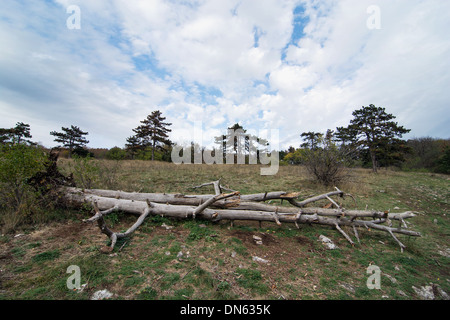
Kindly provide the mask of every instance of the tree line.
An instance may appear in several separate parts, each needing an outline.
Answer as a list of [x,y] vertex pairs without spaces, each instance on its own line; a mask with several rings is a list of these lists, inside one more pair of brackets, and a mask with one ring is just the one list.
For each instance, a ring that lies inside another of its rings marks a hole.
[[[297,148],[292,146],[285,150],[279,150],[281,164],[313,166],[311,170],[317,172],[320,166],[339,171],[337,168],[355,166],[370,167],[375,173],[379,168],[396,166],[406,170],[423,170],[450,174],[450,140],[425,137],[403,140],[402,136],[411,131],[396,123],[394,115],[387,113],[385,109],[372,104],[352,112],[353,118],[347,126],[338,127],[333,130],[329,129],[325,132],[303,132],[299,135],[302,142]],[[58,144],[57,148],[64,150],[69,158],[73,156],[104,158],[117,160],[128,159],[155,160],[171,162],[171,154],[174,144],[169,138],[171,123],[167,122],[160,111],[156,110],[151,113],[132,130],[134,134],[126,138],[125,148],[115,147],[108,149],[91,149],[86,147],[89,142],[86,137],[89,133],[76,126],[62,127],[60,131],[51,131],[50,134]],[[227,128],[226,134],[214,138],[214,142],[217,146],[212,153],[221,152],[225,159],[226,154],[234,153],[236,158],[239,153],[244,153],[248,159],[250,153],[268,152],[269,144],[267,140],[248,134],[241,124],[237,123]],[[30,126],[19,121],[14,128],[0,128],[0,145],[37,144],[31,141]],[[191,142],[192,151],[205,148]],[[250,143],[256,141],[256,146]]]
[[379,168],[398,167],[407,170],[424,170],[442,173],[450,173],[450,139],[439,139],[426,137],[403,140],[402,136],[410,131],[394,121],[395,116],[386,112],[385,108],[377,107],[372,104],[352,112],[353,117],[348,126],[338,127],[334,130],[328,129],[325,133],[317,132],[303,132],[300,136],[303,141],[299,148],[290,147],[283,155],[283,159],[290,164],[299,164],[308,165],[317,177],[319,171],[339,172],[344,167],[359,166],[372,168],[373,172],[377,172]]

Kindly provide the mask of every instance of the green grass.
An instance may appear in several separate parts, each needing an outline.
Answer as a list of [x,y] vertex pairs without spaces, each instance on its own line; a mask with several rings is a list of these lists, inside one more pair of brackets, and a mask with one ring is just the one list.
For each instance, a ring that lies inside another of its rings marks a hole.
[[238,273],[237,283],[244,288],[251,289],[255,293],[262,295],[268,293],[270,289],[266,283],[264,283],[261,271],[253,269],[242,269],[240,268],[236,270],[237,275]]
[[32,261],[34,262],[38,262],[51,261],[57,259],[60,255],[60,254],[59,250],[49,250],[51,251],[46,251],[38,254],[32,257]]
[[[399,239],[408,247],[402,254],[397,243],[387,234],[363,228],[359,229],[361,244],[357,243],[351,229],[346,231],[356,242],[352,247],[334,228],[314,225],[300,225],[300,229],[286,223],[281,226],[264,222],[261,229],[258,223],[235,221],[232,228],[228,222],[215,223],[199,220],[175,220],[159,216],[149,217],[135,234],[119,243],[111,255],[99,253],[99,248],[109,242],[94,224],[90,226],[79,222],[92,214],[89,210],[59,210],[58,219],[50,224],[36,225],[25,230],[16,230],[26,236],[15,238],[11,235],[0,235],[0,268],[2,272],[0,299],[88,299],[95,291],[107,288],[115,294],[114,299],[170,300],[201,299],[353,299],[370,300],[389,299],[400,300],[417,299],[412,286],[420,287],[431,283],[439,285],[445,292],[450,293],[450,260],[439,253],[448,249],[450,184],[448,176],[416,172],[381,171],[373,175],[369,170],[357,169],[352,172],[350,179],[338,187],[356,198],[356,206],[350,197],[340,200],[346,208],[388,210],[392,212],[411,211],[417,212],[417,216],[407,220],[411,229],[421,232],[423,237],[415,238],[399,235]],[[222,166],[176,165],[147,161],[122,161],[114,179],[100,180],[92,187],[148,192],[194,193],[191,187],[220,178],[225,185],[244,194],[280,190],[301,192],[299,200],[331,190],[315,183],[301,167],[282,166],[276,176],[260,176],[258,166]],[[83,292],[68,290],[65,282],[70,275],[65,272],[70,265],[79,265],[81,272],[81,284],[88,284]],[[126,230],[137,218],[121,213],[114,213],[107,218],[108,225],[116,231]],[[368,265],[378,265],[382,273],[380,290],[366,288]],[[330,238],[339,246],[338,250],[326,250],[317,239],[321,234]],[[266,242],[258,247],[252,240],[253,234],[264,235]],[[267,265],[252,261],[252,256],[262,257],[270,261]],[[118,164],[100,160],[98,164],[108,173],[107,167]],[[212,188],[201,188],[195,193],[212,194]],[[67,170],[67,159],[60,162],[62,170]],[[171,225],[173,229],[167,230],[161,224]],[[322,201],[316,205],[325,205],[328,201]],[[176,257],[179,252],[184,254],[182,258]],[[385,274],[395,279],[394,283]]]

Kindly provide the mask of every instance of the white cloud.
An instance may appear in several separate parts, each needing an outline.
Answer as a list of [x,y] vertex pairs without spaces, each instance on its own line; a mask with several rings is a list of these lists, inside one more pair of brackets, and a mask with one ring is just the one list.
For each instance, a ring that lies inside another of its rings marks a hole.
[[[81,30],[67,30],[65,23],[68,16],[64,9],[74,1],[57,0],[57,5],[46,2],[21,3],[8,1],[0,14],[0,37],[2,44],[0,56],[0,127],[9,127],[20,121],[30,123],[34,138],[50,146],[54,145],[48,132],[74,123],[90,133],[91,147],[122,145],[140,121],[157,108],[173,125],[172,139],[188,139],[195,121],[202,121],[206,135],[219,133],[238,121],[247,129],[279,128],[283,148],[300,145],[300,133],[304,131],[321,131],[347,124],[354,109],[373,103],[396,115],[400,124],[412,129],[412,136],[430,135],[448,137],[448,107],[450,79],[450,41],[448,37],[450,3],[438,0],[422,1],[355,0],[329,1],[301,0],[228,1],[214,0],[189,2],[155,1],[75,1],[81,10]],[[381,29],[370,30],[366,26],[368,5],[378,5],[381,15]],[[295,19],[304,26],[302,35],[291,41]],[[301,17],[295,17],[294,8],[300,4],[304,9]]]
[[273,71],[270,76],[270,84],[272,89],[279,90],[280,93],[291,94],[296,94],[303,93],[303,91],[314,85],[318,81],[318,76],[316,72],[311,71],[309,67],[303,67],[296,65],[292,66],[288,65],[284,65],[279,68]]

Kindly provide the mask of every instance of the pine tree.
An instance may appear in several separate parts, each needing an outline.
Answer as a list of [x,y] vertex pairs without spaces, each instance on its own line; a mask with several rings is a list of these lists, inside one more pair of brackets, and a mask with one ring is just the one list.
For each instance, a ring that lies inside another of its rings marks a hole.
[[318,132],[304,132],[299,136],[305,141],[301,146],[302,148],[314,150],[317,149],[323,136],[323,134]]
[[88,135],[88,132],[83,132],[79,127],[71,125],[71,127],[67,128],[63,127],[61,128],[63,132],[59,132],[53,131],[49,133],[57,138],[54,139],[55,142],[62,143],[62,146],[69,149],[69,158],[71,158],[73,150],[77,148],[81,148],[90,142],[84,138],[85,135]]
[[135,156],[141,148],[140,142],[138,138],[135,136],[131,136],[126,139],[127,143],[125,145],[127,151],[131,154],[131,158],[134,159]]
[[17,122],[16,127],[7,129],[5,128],[0,128],[0,143],[4,144],[6,143],[15,145],[16,144],[27,143],[31,145],[35,144],[35,143],[24,138],[32,138],[32,135],[30,133],[30,125],[22,122]]
[[[154,160],[155,150],[158,149],[163,149],[165,145],[171,145],[172,143],[168,138],[168,132],[172,132],[167,127],[173,124],[164,122],[166,118],[162,117],[162,113],[158,110],[151,113],[147,118],[140,122],[143,124],[132,130],[135,132],[135,138],[132,138],[132,141],[137,142],[141,149],[141,150],[145,150],[147,147],[151,147],[152,155],[151,159]],[[130,143],[130,142],[130,138],[126,140]]]
[[252,154],[258,159],[260,152],[267,152],[267,148],[269,144],[267,140],[262,138],[257,137],[248,133],[238,122],[232,126],[227,128],[227,134],[215,137],[215,143],[221,146],[224,158],[225,158],[227,154],[234,154],[235,162],[238,157],[243,157],[246,153],[250,156],[251,152],[256,152],[256,154]]
[[376,172],[379,165],[379,159],[381,159],[386,163],[392,163],[393,157],[397,159],[402,159],[398,154],[394,156],[394,152],[403,152],[401,146],[405,145],[404,141],[399,139],[405,134],[411,131],[393,121],[396,117],[385,112],[385,108],[377,107],[371,104],[369,106],[356,110],[351,114],[355,117],[350,121],[350,125],[346,127],[338,127],[336,137],[345,144],[349,144],[361,150],[367,150],[370,156],[373,171]]

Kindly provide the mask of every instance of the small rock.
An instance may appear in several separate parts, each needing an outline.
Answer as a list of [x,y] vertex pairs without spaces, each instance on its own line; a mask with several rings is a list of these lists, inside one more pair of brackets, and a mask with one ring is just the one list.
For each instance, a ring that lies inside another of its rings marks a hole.
[[186,253],[184,253],[181,251],[180,250],[177,254],[177,258],[180,260],[189,258],[189,254],[190,254],[188,250]]
[[407,297],[407,294],[402,291],[403,290],[398,290],[397,293],[402,296]]
[[262,241],[262,238],[258,236],[254,235],[253,236],[253,240],[258,241]]
[[160,226],[163,227],[167,230],[169,230],[173,228],[173,226],[169,226],[164,223]]
[[106,289],[103,290],[100,290],[95,292],[91,298],[91,300],[99,300],[108,299],[112,297],[114,295]]
[[165,255],[169,256],[171,254],[170,251],[166,251],[165,254]]
[[261,237],[254,235],[253,234],[253,239],[257,245],[261,245],[263,244],[262,239]]
[[321,235],[319,236],[319,240],[331,250],[338,249],[338,248],[328,237]]
[[442,250],[438,250],[438,252],[439,254],[448,258],[450,257],[450,248],[446,248]]
[[231,253],[231,257],[234,258],[235,258],[237,253],[234,251]]
[[397,210],[401,209],[397,206],[393,208],[395,209],[393,210]]
[[253,234],[253,239],[256,241],[262,241],[262,238],[258,236],[254,235]]
[[436,289],[437,293],[441,296],[442,299],[446,300],[450,300],[450,296],[439,286],[436,285]]
[[351,285],[346,283],[343,283],[339,285],[348,291],[352,293],[355,293],[355,288]]
[[269,261],[265,259],[255,256],[253,256],[252,259],[254,261],[264,263],[268,263]]
[[383,273],[393,284],[397,283],[397,280],[393,277],[388,274],[384,273]]
[[434,292],[433,291],[433,287],[430,285],[426,285],[428,286],[423,286],[419,288],[417,288],[414,286],[412,286],[413,289],[419,297],[420,298],[424,300],[434,300],[435,298]]

